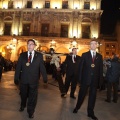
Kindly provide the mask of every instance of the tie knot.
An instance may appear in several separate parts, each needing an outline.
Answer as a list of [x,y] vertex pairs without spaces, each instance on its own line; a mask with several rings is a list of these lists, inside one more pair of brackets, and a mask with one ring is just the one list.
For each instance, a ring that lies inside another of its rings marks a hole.
[[31,51],[29,54],[30,55],[32,55]]

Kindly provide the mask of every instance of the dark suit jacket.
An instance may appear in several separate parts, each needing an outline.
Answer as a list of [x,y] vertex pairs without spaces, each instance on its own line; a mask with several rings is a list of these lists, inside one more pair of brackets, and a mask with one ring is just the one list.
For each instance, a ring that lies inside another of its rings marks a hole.
[[90,85],[92,81],[93,85],[97,86],[99,83],[101,86],[102,82],[103,78],[102,79],[103,75],[103,63],[102,56],[98,53],[96,53],[96,57],[94,61],[95,67],[92,68],[91,65],[93,63],[92,58],[91,52],[89,51],[87,52],[82,54],[82,59],[80,71],[80,84],[86,85]]
[[4,57],[0,56],[0,66],[2,69],[5,63]]
[[72,55],[68,55],[66,58],[64,63],[66,68],[66,76],[72,76],[74,73],[74,75],[78,75],[79,67],[80,62],[81,58],[80,56],[76,55],[76,60],[75,61],[77,62],[73,63],[72,59]]
[[32,63],[31,62],[30,66],[26,66],[26,64],[28,60],[28,54],[27,52],[21,53],[19,58],[18,61],[15,73],[14,79],[17,80],[20,78],[20,83],[27,84],[38,84],[39,78],[40,80],[40,73],[42,74],[44,82],[47,82],[47,76],[45,66],[44,67],[43,57],[41,53],[35,51],[34,57]]
[[118,60],[114,60],[114,58],[111,62],[111,67],[109,67],[107,68],[106,79],[108,82],[119,82],[120,72],[120,62]]

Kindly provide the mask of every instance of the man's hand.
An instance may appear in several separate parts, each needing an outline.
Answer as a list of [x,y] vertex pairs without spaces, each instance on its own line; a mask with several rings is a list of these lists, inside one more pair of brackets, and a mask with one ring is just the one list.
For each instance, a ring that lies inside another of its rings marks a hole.
[[19,85],[19,80],[17,79],[14,80],[15,85]]

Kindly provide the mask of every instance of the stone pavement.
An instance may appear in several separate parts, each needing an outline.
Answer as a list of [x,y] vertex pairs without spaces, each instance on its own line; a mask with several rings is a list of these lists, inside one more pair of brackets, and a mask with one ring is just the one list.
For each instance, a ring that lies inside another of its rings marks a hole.
[[[57,82],[52,80],[50,76],[49,77],[49,81],[48,88],[46,89],[44,89],[42,80],[40,80],[39,90],[38,101],[36,108],[36,109],[33,120],[89,120],[91,119],[87,117],[87,104],[88,96],[86,96],[85,100],[81,108],[77,114],[73,114],[72,112],[75,106],[76,102],[76,100],[70,98],[68,92],[67,98],[62,98],[61,99],[59,90],[57,86]],[[18,110],[20,106],[20,99],[19,92],[18,88],[14,85],[13,81],[14,75],[14,71],[10,71],[10,72],[3,73],[2,81],[0,84],[0,120],[29,120],[28,115],[25,108],[24,112],[19,112]],[[101,91],[103,92],[98,92],[96,104],[95,109],[95,114],[99,119],[100,120],[120,120],[120,101],[119,99],[118,103],[108,103],[104,102],[106,91]],[[78,89],[78,88],[77,87],[76,95],[77,97]]]

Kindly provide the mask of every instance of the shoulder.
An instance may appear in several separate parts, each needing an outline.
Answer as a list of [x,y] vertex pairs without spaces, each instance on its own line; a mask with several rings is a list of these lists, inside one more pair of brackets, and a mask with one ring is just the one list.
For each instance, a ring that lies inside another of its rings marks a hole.
[[23,56],[27,54],[27,52],[24,52],[20,53],[20,56]]
[[35,51],[35,55],[43,57],[42,56],[44,55],[42,53]]
[[84,52],[82,55],[82,56],[86,56],[86,55],[90,54],[90,51],[86,51],[88,52]]
[[97,53],[98,56],[102,58],[102,55],[99,53]]

